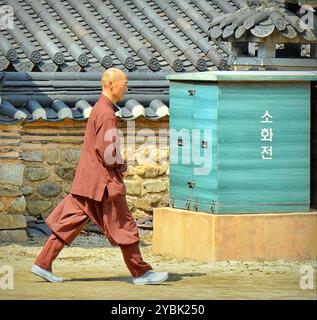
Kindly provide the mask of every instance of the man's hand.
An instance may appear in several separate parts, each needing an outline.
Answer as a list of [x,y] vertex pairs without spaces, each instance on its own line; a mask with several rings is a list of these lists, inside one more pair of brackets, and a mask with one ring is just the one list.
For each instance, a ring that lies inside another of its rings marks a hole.
[[122,172],[123,179],[124,178],[128,176],[128,171],[126,171]]
[[125,177],[128,175],[128,170],[127,170],[128,168],[127,163],[122,163],[124,164],[119,164],[118,167],[116,167],[117,172],[120,172],[124,178]]

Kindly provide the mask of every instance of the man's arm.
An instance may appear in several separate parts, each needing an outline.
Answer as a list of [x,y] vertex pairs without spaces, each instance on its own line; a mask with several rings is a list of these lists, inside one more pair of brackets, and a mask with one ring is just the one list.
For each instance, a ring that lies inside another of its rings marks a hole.
[[122,173],[127,171],[128,167],[126,162],[122,163],[124,164],[119,164],[117,168],[116,169],[117,171]]
[[120,166],[124,163],[120,153],[120,143],[115,121],[114,119],[106,119],[97,124],[95,134],[94,149],[96,153],[98,159],[104,167],[109,168],[116,168]]

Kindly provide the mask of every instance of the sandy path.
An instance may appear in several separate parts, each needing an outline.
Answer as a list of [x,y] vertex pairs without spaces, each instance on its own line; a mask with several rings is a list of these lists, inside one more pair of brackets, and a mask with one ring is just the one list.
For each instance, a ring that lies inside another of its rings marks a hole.
[[[279,261],[244,262],[232,261],[204,264],[188,260],[177,260],[169,257],[152,255],[151,234],[147,233],[142,236],[142,245],[141,249],[145,259],[157,270],[168,271],[170,275],[169,281],[161,285],[155,286],[134,286],[131,282],[131,278],[122,258],[120,248],[111,248],[102,236],[81,236],[77,238],[71,247],[64,249],[54,265],[55,274],[65,277],[65,283],[53,284],[46,282],[32,274],[29,270],[45,239],[30,241],[26,244],[0,244],[0,266],[9,265],[14,268],[14,290],[0,290],[0,299],[123,299],[246,299],[317,299],[317,266],[316,261],[299,262]],[[312,266],[314,270],[314,289],[302,290],[299,285],[301,274],[299,268],[304,265]]]

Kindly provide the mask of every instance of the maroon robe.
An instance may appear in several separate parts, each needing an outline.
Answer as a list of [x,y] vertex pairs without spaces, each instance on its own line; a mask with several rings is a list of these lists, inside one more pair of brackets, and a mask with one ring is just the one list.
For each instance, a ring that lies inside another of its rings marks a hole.
[[125,188],[122,173],[126,167],[121,157],[119,148],[120,144],[119,137],[117,133],[117,123],[114,106],[110,100],[102,94],[93,108],[87,123],[81,155],[72,186],[71,193],[63,199],[61,203],[53,210],[46,220],[47,224],[56,235],[69,245],[88,221],[90,219],[102,229],[112,245],[128,245],[134,243],[139,242],[139,236],[136,223],[127,205]]

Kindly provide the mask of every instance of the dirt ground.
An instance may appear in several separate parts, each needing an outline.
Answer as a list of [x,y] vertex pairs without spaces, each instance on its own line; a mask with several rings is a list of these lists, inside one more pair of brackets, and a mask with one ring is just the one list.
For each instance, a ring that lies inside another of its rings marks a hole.
[[[298,262],[282,261],[271,262],[267,261],[249,262],[245,261],[228,261],[213,263],[200,263],[189,260],[181,260],[161,255],[153,255],[151,242],[152,232],[141,232],[141,250],[145,260],[151,264],[155,270],[169,272],[170,276],[168,281],[160,285],[144,286],[136,286],[131,283],[131,278],[122,258],[120,248],[110,246],[105,238],[96,234],[82,235],[75,240],[71,247],[65,247],[54,264],[54,272],[65,279],[64,283],[55,284],[49,283],[31,273],[30,269],[46,238],[31,239],[25,244],[12,244],[0,243],[0,266],[9,265],[14,268],[14,290],[4,290],[0,288],[0,299],[100,299],[107,300],[154,299],[158,300],[167,299],[176,300],[181,299],[206,300],[219,299],[302,299],[317,300],[317,261]],[[301,270],[302,265],[314,269],[313,289],[302,290],[300,286]]]

